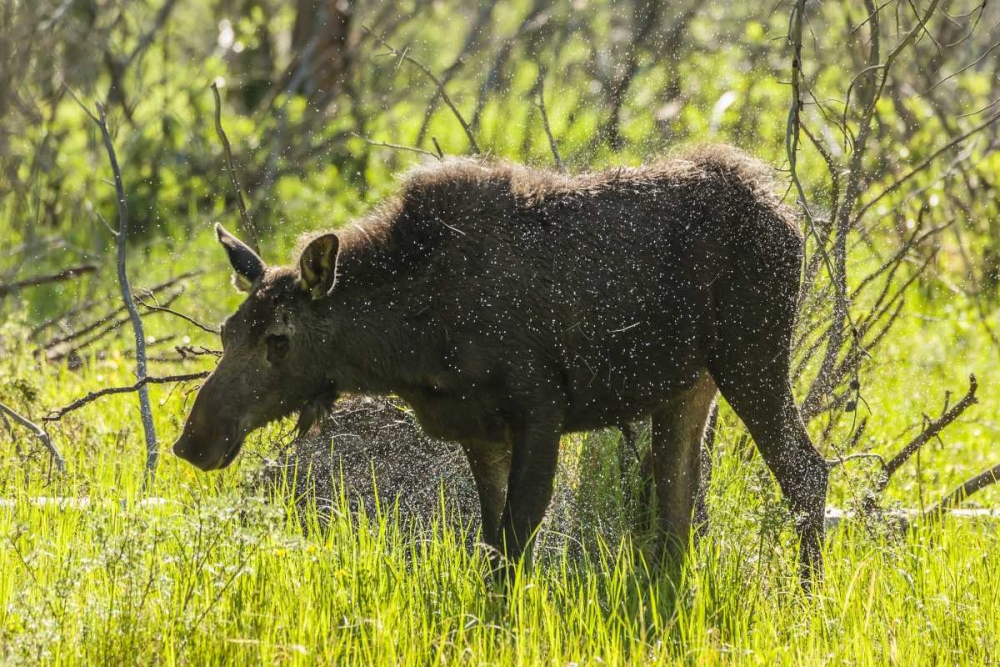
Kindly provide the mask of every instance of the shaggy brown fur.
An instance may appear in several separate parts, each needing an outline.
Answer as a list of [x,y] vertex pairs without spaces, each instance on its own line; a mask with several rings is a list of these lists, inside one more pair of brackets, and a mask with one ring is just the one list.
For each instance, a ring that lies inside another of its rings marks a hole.
[[653,461],[663,528],[686,544],[699,475],[698,450],[718,387],[748,428],[800,520],[805,573],[819,566],[828,469],[804,430],[788,384],[789,358],[803,244],[789,211],[774,196],[769,169],[737,149],[713,146],[652,166],[568,177],[509,164],[457,159],[413,172],[397,196],[348,230],[309,237],[296,267],[269,268],[244,245],[220,229],[219,234],[235,269],[251,287],[247,300],[223,327],[224,357],[200,392],[175,452],[206,470],[224,467],[234,459],[247,432],[291,412],[301,411],[305,422],[341,393],[396,394],[409,403],[429,436],[462,442],[476,480],[483,510],[483,539],[514,558],[524,551],[550,500],[560,434],[618,424],[653,415]]

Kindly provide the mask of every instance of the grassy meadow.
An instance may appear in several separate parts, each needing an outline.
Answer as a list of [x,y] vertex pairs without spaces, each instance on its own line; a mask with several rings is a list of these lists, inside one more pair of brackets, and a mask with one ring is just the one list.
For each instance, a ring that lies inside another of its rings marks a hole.
[[[222,473],[204,474],[169,454],[198,386],[191,382],[150,386],[161,457],[155,480],[145,484],[143,440],[136,394],[109,395],[44,426],[67,462],[61,475],[29,431],[0,418],[0,665],[107,665],[507,665],[975,665],[1000,664],[1000,535],[997,520],[951,518],[904,533],[874,518],[847,521],[827,535],[825,580],[807,597],[798,586],[793,526],[776,485],[732,411],[723,402],[716,429],[708,529],[681,564],[647,563],[651,538],[622,494],[617,430],[564,437],[558,483],[574,490],[572,533],[539,543],[535,559],[505,588],[491,581],[485,551],[469,547],[461,516],[404,525],[393,505],[358,514],[344,497],[331,518],[257,483],[262,463],[293,436],[288,422],[252,434],[238,462]],[[170,307],[214,326],[240,303],[211,223],[238,228],[238,213],[212,122],[211,81],[220,81],[227,101],[223,116],[269,264],[288,263],[301,233],[346,224],[392,192],[402,172],[435,157],[370,145],[366,139],[466,153],[467,136],[443,102],[422,128],[435,87],[421,72],[360,36],[353,85],[320,112],[307,96],[284,91],[259,108],[243,60],[260,52],[260,34],[288,34],[294,21],[291,3],[179,3],[124,79],[135,97],[108,110],[132,216],[127,268],[137,291],[195,270]],[[851,413],[840,403],[808,422],[810,433],[826,458],[864,451],[890,456],[967,391],[970,372],[979,378],[978,401],[895,474],[881,502],[885,508],[927,508],[968,477],[1000,462],[1000,289],[985,262],[1000,245],[999,142],[995,127],[936,156],[939,147],[989,116],[963,117],[991,103],[999,86],[984,36],[944,69],[956,73],[942,88],[960,108],[941,110],[932,94],[873,98],[869,155],[858,164],[819,101],[803,113],[831,155],[803,137],[798,172],[819,227],[846,194],[831,195],[831,180],[861,168],[859,205],[874,202],[849,232],[844,269],[851,291],[901,247],[910,231],[948,224],[929,241],[915,245],[885,290],[902,289],[898,313],[858,366],[860,399]],[[696,142],[736,142],[776,166],[787,204],[794,205],[785,142],[790,93],[788,35],[791,5],[710,3],[690,20],[674,56],[661,62],[642,51],[621,112],[620,141],[599,140],[609,110],[595,72],[639,37],[616,33],[638,19],[611,2],[576,2],[529,21],[540,2],[494,3],[483,43],[463,44],[464,30],[483,17],[474,2],[402,3],[397,17],[377,2],[360,4],[353,35],[370,23],[440,73],[468,54],[447,82],[461,112],[472,115],[483,154],[549,167],[554,161],[536,101],[538,74],[544,69],[547,118],[562,158],[573,171],[644,162]],[[40,115],[0,134],[6,172],[0,178],[0,283],[86,261],[99,265],[95,274],[0,296],[0,401],[35,421],[89,392],[135,382],[134,346],[127,324],[70,358],[46,362],[44,344],[79,327],[84,318],[37,328],[88,301],[95,316],[120,304],[113,264],[116,209],[108,162],[95,127],[72,98],[39,74],[38,55],[9,90],[34,91]],[[849,3],[811,3],[805,73],[815,99],[841,106],[862,62],[865,12]],[[153,376],[210,370],[212,357],[176,358],[175,345],[221,347],[217,337],[164,312],[145,315]],[[74,32],[56,52],[68,63],[64,79],[88,106],[107,97],[109,78],[85,40]],[[139,2],[89,26],[128,54],[158,19],[158,3]],[[828,505],[855,511],[873,486],[878,463],[858,457],[834,469]],[[928,88],[917,63],[935,48],[930,38],[903,49],[889,88]],[[803,316],[804,350],[836,297],[824,267],[813,284],[814,308]],[[849,304],[857,321],[878,301],[881,281]],[[803,399],[821,363],[819,355],[806,360],[795,392]],[[884,14],[882,58],[906,31]],[[480,106],[494,54],[516,43]],[[1000,487],[983,490],[965,505],[1000,508]],[[843,113],[856,140],[859,109]],[[625,484],[639,485],[638,470],[628,469]],[[11,5],[30,19],[32,4]],[[862,77],[857,96],[873,95]]]

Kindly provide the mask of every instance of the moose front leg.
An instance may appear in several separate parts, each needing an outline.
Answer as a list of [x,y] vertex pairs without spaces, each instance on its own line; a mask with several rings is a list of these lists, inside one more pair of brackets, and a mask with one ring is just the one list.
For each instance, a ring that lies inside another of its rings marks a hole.
[[481,540],[491,547],[499,549],[500,544],[498,538],[501,518],[505,505],[507,485],[511,467],[511,451],[509,442],[477,442],[463,442],[462,446],[469,462],[480,502],[482,527],[481,532]]
[[561,422],[555,414],[540,415],[536,413],[520,421],[512,430],[512,455],[505,507],[500,521],[499,540],[501,552],[507,556],[509,566],[513,566],[522,556],[529,553],[530,544],[551,500],[558,457],[558,451],[561,432]]

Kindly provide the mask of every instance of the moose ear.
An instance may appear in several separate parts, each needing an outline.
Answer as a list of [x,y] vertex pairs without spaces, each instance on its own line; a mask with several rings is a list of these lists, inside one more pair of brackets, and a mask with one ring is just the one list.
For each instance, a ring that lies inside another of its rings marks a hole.
[[300,258],[300,279],[302,288],[312,294],[313,299],[319,299],[327,295],[333,287],[336,279],[337,258],[339,247],[339,239],[334,233],[325,233],[311,240],[303,251]]
[[234,272],[234,285],[241,291],[249,291],[253,284],[263,276],[266,266],[261,258],[248,246],[224,229],[221,224],[216,223],[215,228],[218,240],[225,249]]

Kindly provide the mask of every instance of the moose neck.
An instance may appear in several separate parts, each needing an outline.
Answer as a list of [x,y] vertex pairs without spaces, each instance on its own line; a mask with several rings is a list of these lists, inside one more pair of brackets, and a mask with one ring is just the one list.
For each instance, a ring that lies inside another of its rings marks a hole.
[[341,252],[338,258],[337,281],[329,297],[324,326],[330,332],[336,355],[327,371],[341,390],[351,393],[381,394],[397,392],[416,381],[414,377],[401,375],[401,369],[420,369],[425,365],[419,361],[429,347],[425,328],[419,335],[412,323],[425,306],[414,297],[405,277],[414,268],[399,266],[398,248],[376,229],[374,233],[347,233],[342,241]]

